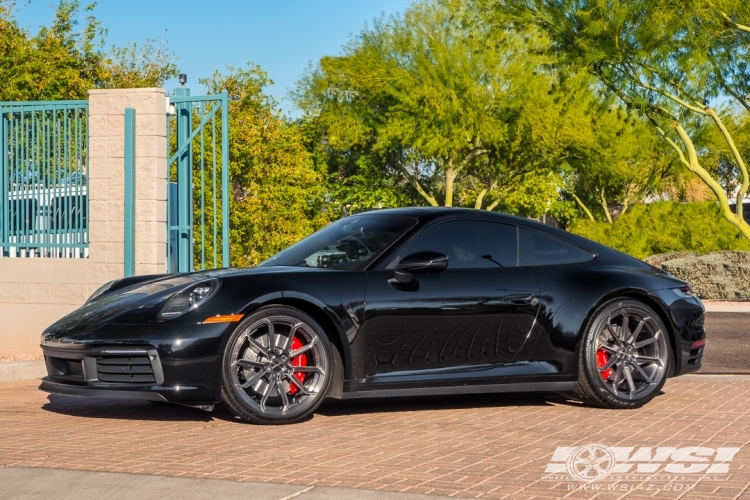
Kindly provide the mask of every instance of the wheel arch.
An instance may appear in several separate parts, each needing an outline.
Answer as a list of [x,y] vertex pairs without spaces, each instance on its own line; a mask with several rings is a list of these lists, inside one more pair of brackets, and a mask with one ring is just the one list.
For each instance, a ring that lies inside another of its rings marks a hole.
[[585,333],[593,321],[595,313],[600,310],[603,306],[611,302],[622,299],[633,299],[641,302],[648,306],[656,312],[666,328],[671,349],[673,356],[673,364],[671,373],[667,373],[670,377],[679,372],[678,368],[683,363],[681,358],[682,352],[677,343],[677,332],[666,305],[657,297],[647,290],[639,288],[628,288],[613,291],[603,296],[599,300],[591,309],[582,324],[576,350],[576,364],[580,355],[580,349],[578,348],[583,340]]
[[293,307],[309,315],[322,327],[330,342],[335,348],[342,364],[340,368],[342,381],[345,377],[349,376],[351,364],[350,352],[348,342],[344,342],[345,334],[342,327],[338,324],[338,319],[333,311],[320,302],[310,297],[291,296],[287,293],[272,293],[254,301],[242,310],[242,314],[245,316],[254,312],[263,307],[278,305]]

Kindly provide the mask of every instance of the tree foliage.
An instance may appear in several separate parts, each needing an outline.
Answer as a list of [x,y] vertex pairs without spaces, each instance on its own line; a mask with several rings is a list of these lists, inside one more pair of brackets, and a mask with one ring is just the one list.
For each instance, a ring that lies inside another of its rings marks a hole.
[[[283,117],[264,89],[271,81],[255,64],[203,80],[211,92],[230,91],[231,262],[252,266],[335,218],[363,209],[419,204],[461,206],[503,211],[537,219],[552,216],[585,234],[635,254],[679,249],[704,250],[743,247],[728,233],[729,223],[750,239],[750,227],[728,205],[746,194],[750,181],[745,160],[750,152],[750,69],[747,64],[750,39],[750,4],[742,0],[679,2],[671,0],[417,0],[402,16],[382,17],[353,37],[338,56],[324,58],[301,79],[293,97],[305,115],[297,121]],[[0,100],[84,99],[91,88],[160,86],[178,70],[162,39],[105,50],[105,34],[91,7],[74,0],[59,0],[53,22],[33,34],[17,25],[11,0],[0,0]],[[720,204],[641,206],[647,199],[704,200],[713,195]],[[720,213],[727,221],[706,227]]]
[[679,251],[690,251],[703,254],[721,250],[750,250],[750,243],[738,233],[734,227],[720,217],[720,208],[716,202],[691,203],[687,204],[674,202],[657,202],[637,205],[629,212],[619,217],[613,224],[591,221],[587,219],[579,221],[569,228],[572,232],[594,240],[639,258],[644,258],[651,255]]
[[325,145],[335,151],[351,151],[369,156],[368,166],[379,166],[385,177],[397,175],[409,184],[416,195],[429,204],[482,206],[487,200],[494,209],[505,186],[554,165],[576,141],[585,110],[571,103],[589,90],[586,82],[570,83],[565,90],[554,88],[552,75],[544,71],[545,58],[529,49],[542,47],[545,42],[536,32],[493,33],[489,23],[469,17],[466,1],[432,0],[414,4],[403,16],[379,20],[359,34],[338,57],[327,57],[301,81],[296,96],[298,105],[319,124]]
[[321,210],[326,192],[321,174],[315,170],[312,154],[306,149],[303,131],[299,125],[285,121],[278,110],[275,101],[262,90],[272,82],[257,65],[249,64],[247,69],[230,68],[227,74],[216,73],[202,82],[213,94],[227,89],[230,98],[229,129],[230,176],[232,194],[230,220],[231,225],[230,244],[233,265],[245,266],[256,264],[309,234],[327,222],[326,213]]
[[620,108],[601,109],[592,119],[592,136],[584,149],[577,155],[570,159],[573,169],[569,191],[590,220],[596,219],[613,223],[613,212],[620,213],[627,211],[628,207],[660,192],[663,188],[665,179],[672,179],[678,170],[678,162],[656,135],[648,123]]
[[[103,49],[106,32],[93,14],[94,4],[81,8],[79,0],[61,0],[57,5],[52,25],[43,27],[34,35],[20,27],[14,16],[15,3],[9,0],[2,0],[0,4],[0,98],[5,101],[69,99],[86,99],[91,88],[151,87],[159,86],[168,78],[177,74],[173,56],[167,51],[163,44],[155,45],[153,41],[147,41],[140,51],[135,44],[124,48],[113,47],[108,55]],[[79,28],[79,21],[84,14],[83,25]]]
[[296,122],[302,131],[307,150],[311,152],[316,169],[321,175],[327,190],[325,198],[325,208],[329,213],[329,217],[339,217],[356,212],[373,208],[388,208],[415,204],[414,200],[404,188],[406,183],[398,176],[391,175],[381,156],[354,146],[346,149],[339,149],[331,146],[324,128],[315,117],[307,116]]
[[[579,211],[588,217],[611,221],[611,214],[654,195],[679,172],[676,163],[642,119],[615,102],[599,100],[595,91],[598,82],[583,68],[577,72],[569,65],[562,71],[548,34],[533,27],[497,23],[480,0],[428,0],[413,5],[403,16],[380,19],[353,39],[338,57],[326,57],[300,81],[295,97],[310,127],[310,145],[316,152],[316,162],[329,172],[332,199],[353,199],[352,205],[386,206],[411,199],[419,203],[455,205],[504,211],[535,218],[551,215],[569,222],[576,220]],[[333,186],[346,186],[341,192]]]
[[175,56],[166,49],[165,40],[147,39],[140,47],[136,41],[123,47],[112,46],[110,53],[103,58],[104,71],[98,86],[103,88],[138,88],[161,87],[167,79],[177,76],[178,72]]
[[[701,163],[717,180],[730,201],[742,184],[742,171],[731,151],[727,150],[725,138],[717,127],[703,127],[698,133],[694,134],[696,142],[703,146],[699,152]],[[725,105],[720,107],[718,111],[734,141],[742,158],[750,158],[750,114],[736,106]]]
[[750,180],[743,156],[724,122],[725,117],[711,105],[713,100],[727,95],[750,112],[750,104],[746,99],[750,83],[750,66],[746,63],[750,46],[750,3],[743,0],[714,0],[703,2],[675,2],[671,0],[509,0],[496,2],[503,20],[514,17],[524,25],[530,20],[550,37],[560,68],[566,67],[575,72],[585,69],[598,78],[605,90],[649,119],[686,168],[698,176],[711,190],[719,201],[723,216],[750,240],[750,227],[744,220],[740,208],[733,214],[721,185],[701,161],[701,146],[694,141],[694,124],[714,126],[724,139],[724,148],[739,167],[741,182],[736,196],[740,201],[747,192]]

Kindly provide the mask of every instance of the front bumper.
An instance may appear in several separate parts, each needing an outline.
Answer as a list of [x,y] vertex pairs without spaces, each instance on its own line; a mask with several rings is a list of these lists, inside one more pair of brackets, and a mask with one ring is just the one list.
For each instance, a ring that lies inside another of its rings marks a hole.
[[79,397],[93,397],[115,399],[126,399],[146,401],[168,402],[169,400],[161,394],[157,392],[147,391],[116,389],[117,390],[84,386],[80,386],[57,382],[48,377],[44,377],[39,387],[40,390],[50,393]]
[[125,325],[109,324],[91,332],[65,333],[44,332],[41,345],[45,358],[48,375],[40,387],[41,390],[67,395],[164,401],[195,405],[213,404],[220,398],[220,355],[225,334],[231,326],[223,324]]
[[213,403],[216,398],[215,377],[209,377],[203,380],[203,384],[191,385],[167,383],[163,363],[156,348],[148,346],[112,346],[92,347],[84,345],[56,345],[52,343],[42,344],[48,376],[44,378],[39,389],[47,392],[72,396],[176,402],[196,404]]

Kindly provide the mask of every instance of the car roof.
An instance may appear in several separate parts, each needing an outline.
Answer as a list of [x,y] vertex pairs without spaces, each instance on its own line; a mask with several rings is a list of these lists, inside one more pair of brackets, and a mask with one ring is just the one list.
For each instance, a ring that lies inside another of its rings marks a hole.
[[479,210],[470,208],[454,207],[411,207],[380,209],[374,209],[356,213],[352,216],[368,214],[389,215],[413,217],[419,219],[423,222],[437,218],[445,217],[458,218],[483,218],[512,223],[522,224],[531,226],[538,225],[547,228],[551,227],[529,219],[512,215],[484,210]]
[[412,207],[381,209],[375,209],[356,213],[352,216],[372,214],[402,216],[417,218],[421,226],[430,221],[437,219],[449,218],[482,219],[508,223],[544,232],[564,239],[576,244],[601,257],[607,257],[620,262],[624,261],[632,263],[636,262],[643,263],[630,256],[587,238],[533,220],[504,213],[469,208],[451,207],[434,207]]

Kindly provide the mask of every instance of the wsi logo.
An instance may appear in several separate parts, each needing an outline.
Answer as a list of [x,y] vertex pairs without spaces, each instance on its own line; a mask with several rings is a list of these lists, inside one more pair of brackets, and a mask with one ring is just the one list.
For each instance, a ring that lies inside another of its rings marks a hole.
[[[617,480],[632,479],[634,475],[648,474],[650,480],[672,480],[675,474],[728,474],[730,462],[741,448],[678,447],[610,447],[600,444],[589,444],[578,447],[558,447],[545,470],[545,474],[557,474],[557,476],[545,476],[544,479],[570,479],[585,482],[602,480],[613,474],[627,474],[626,478],[618,475]],[[663,474],[663,478],[652,475]]]

